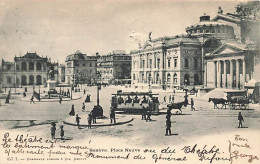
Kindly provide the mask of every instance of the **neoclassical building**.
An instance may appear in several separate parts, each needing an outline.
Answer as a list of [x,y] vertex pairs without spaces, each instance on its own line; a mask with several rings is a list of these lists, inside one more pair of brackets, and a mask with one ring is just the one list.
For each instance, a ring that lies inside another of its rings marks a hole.
[[202,82],[202,78],[201,67],[202,63],[201,58],[201,46],[200,42],[197,38],[188,36],[177,36],[173,37],[165,37],[149,40],[145,43],[143,48],[139,50],[135,50],[131,51],[132,59],[132,85],[136,87],[141,86],[145,86],[149,85],[154,88],[162,87],[173,88],[173,87],[178,88],[185,85],[200,85]]
[[65,62],[66,62],[65,67],[65,83],[72,84],[83,84],[87,83],[89,84],[94,83],[95,78],[96,80],[97,72],[97,56],[87,56],[87,55],[80,52],[81,51],[76,51],[75,53],[67,56]]
[[17,87],[29,85],[46,85],[46,82],[48,78],[48,71],[50,66],[53,66],[54,69],[55,79],[57,79],[57,63],[51,63],[49,59],[46,57],[41,57],[35,52],[36,53],[31,53],[27,52],[24,56],[18,56],[20,57],[15,56],[14,61],[15,62],[10,62],[4,61],[2,58],[2,87]]
[[123,50],[114,50],[113,52],[103,55],[99,55],[97,59],[97,70],[100,74],[101,78],[100,76],[101,83],[107,84],[111,84],[128,83],[129,80],[130,82],[131,76],[131,56],[128,54]]
[[[259,48],[257,48],[259,38],[252,34],[257,30],[253,30],[250,32],[244,32],[252,26],[255,27],[256,23],[255,21],[243,21],[241,23],[227,19],[228,15],[224,15],[222,10],[212,21],[209,16],[205,14],[201,16],[199,22],[186,28],[187,35],[176,36],[172,37],[165,37],[154,39],[149,38],[140,49],[131,51],[132,59],[132,85],[137,87],[150,85],[151,87],[174,88],[182,88],[186,86],[191,86],[202,85],[208,88],[217,88],[215,87],[241,89],[247,81],[251,79],[255,72],[255,66],[259,61]],[[251,42],[250,40],[250,36],[254,36]]]

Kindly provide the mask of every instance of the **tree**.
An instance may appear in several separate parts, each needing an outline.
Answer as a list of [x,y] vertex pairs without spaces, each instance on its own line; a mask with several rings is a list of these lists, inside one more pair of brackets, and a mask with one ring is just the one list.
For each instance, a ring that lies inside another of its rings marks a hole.
[[247,1],[249,2],[239,3],[236,8],[236,12],[240,18],[249,18],[257,20],[259,20],[260,10],[260,2],[258,1]]

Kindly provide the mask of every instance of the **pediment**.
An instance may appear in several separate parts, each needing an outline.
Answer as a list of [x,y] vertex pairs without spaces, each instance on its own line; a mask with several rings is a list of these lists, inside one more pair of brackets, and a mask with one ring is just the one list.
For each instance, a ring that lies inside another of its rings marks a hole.
[[223,54],[230,54],[240,52],[244,50],[245,49],[241,48],[241,45],[237,46],[226,44],[224,44],[212,52],[212,55]]

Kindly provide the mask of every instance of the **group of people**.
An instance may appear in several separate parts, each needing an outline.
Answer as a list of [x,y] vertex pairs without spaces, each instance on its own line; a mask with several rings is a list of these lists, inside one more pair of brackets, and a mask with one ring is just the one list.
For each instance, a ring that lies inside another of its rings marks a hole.
[[146,122],[149,121],[153,120],[151,118],[151,114],[152,114],[150,110],[148,110],[148,107],[146,107],[142,106],[143,113],[142,116],[142,120],[146,120]]
[[[97,115],[94,109],[88,114],[87,123],[88,121],[88,128],[91,129],[91,124],[94,123],[92,124],[96,123]],[[71,107],[71,109],[69,113],[70,116],[75,116],[75,112],[74,103]],[[80,119],[81,119],[77,113],[76,115],[76,119],[75,121],[78,127],[79,129],[80,127]],[[82,110],[83,111],[85,111],[85,104],[83,101]],[[114,121],[115,123],[115,120]]]
[[[51,135],[53,141],[55,139],[56,129],[56,124],[57,123],[53,122],[50,124],[52,125],[51,130]],[[64,140],[64,131],[63,127],[65,126],[61,125],[60,128],[60,134],[61,140]]]

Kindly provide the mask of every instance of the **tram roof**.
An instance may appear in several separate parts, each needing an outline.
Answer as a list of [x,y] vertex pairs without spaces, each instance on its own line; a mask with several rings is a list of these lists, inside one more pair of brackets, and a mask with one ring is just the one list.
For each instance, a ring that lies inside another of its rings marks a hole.
[[111,94],[114,95],[160,95],[158,93],[144,92],[119,92],[121,93]]

